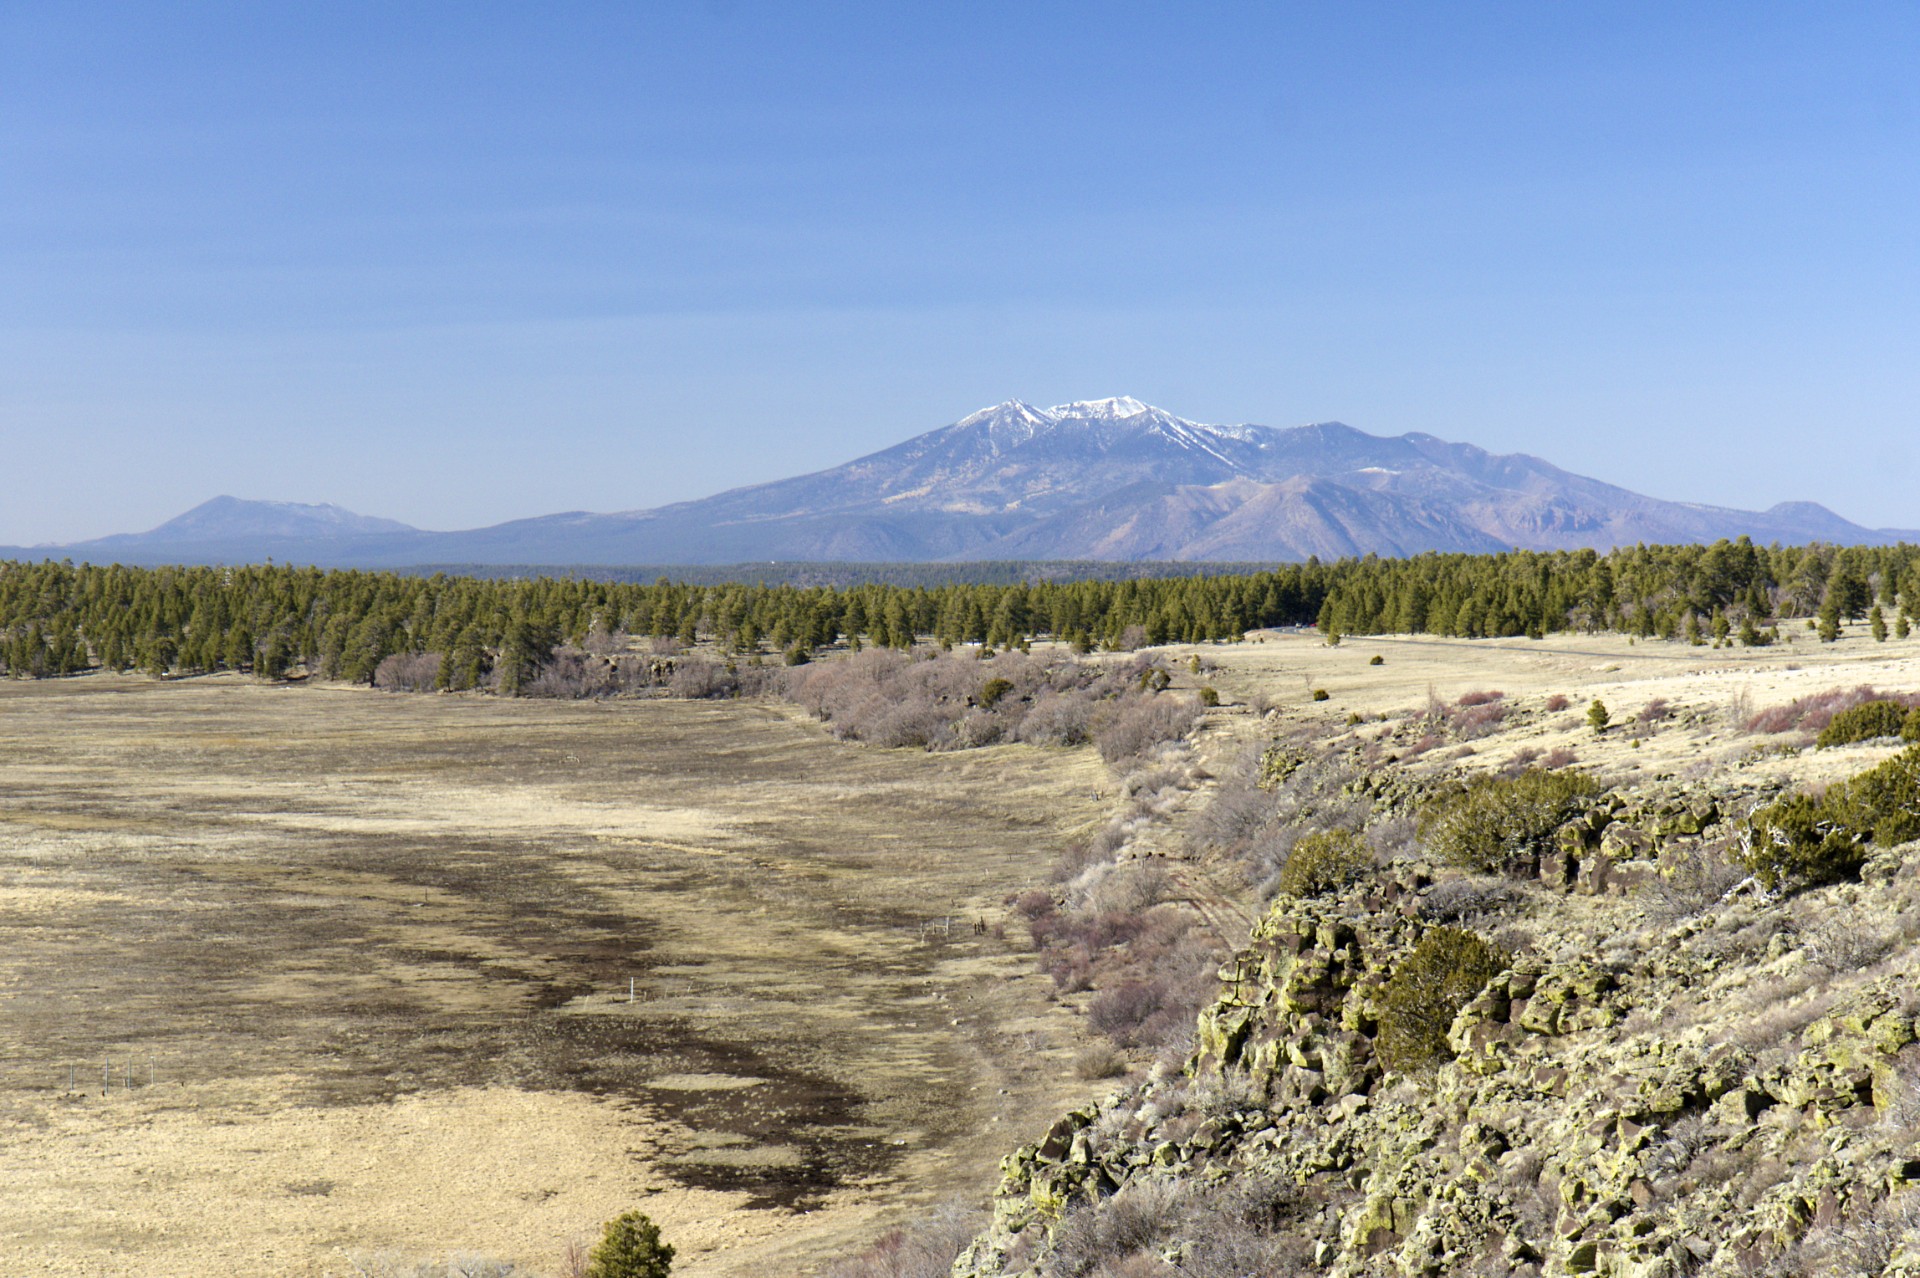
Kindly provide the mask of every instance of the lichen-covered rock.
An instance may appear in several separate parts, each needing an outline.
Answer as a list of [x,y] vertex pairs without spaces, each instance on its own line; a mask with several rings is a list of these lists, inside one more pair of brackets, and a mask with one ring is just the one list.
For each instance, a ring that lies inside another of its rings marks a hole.
[[[1129,1185],[1151,1181],[1208,1186],[1272,1179],[1295,1187],[1308,1208],[1291,1222],[1320,1272],[1335,1278],[1498,1273],[1653,1278],[1769,1272],[1863,1272],[1920,1278],[1920,1241],[1891,1240],[1872,1268],[1848,1269],[1849,1228],[1920,1204],[1920,998],[1911,972],[1896,965],[1832,976],[1809,967],[1792,901],[1739,897],[1665,929],[1642,918],[1637,896],[1539,894],[1568,920],[1485,984],[1454,1018],[1446,1040],[1453,1057],[1410,1078],[1383,1069],[1376,1048],[1392,974],[1429,929],[1416,906],[1429,872],[1407,865],[1387,881],[1321,898],[1278,901],[1222,970],[1217,999],[1201,1014],[1187,1067],[1136,1082],[1107,1105],[1066,1115],[1036,1142],[1006,1159],[993,1225],[954,1266],[960,1278],[1051,1274],[1048,1250],[1063,1221]],[[1920,934],[1920,895],[1908,869],[1897,868],[1843,897],[1853,913],[1912,911],[1904,935]],[[1600,836],[1620,823],[1621,809],[1608,805],[1562,831],[1562,849],[1582,867],[1601,857]],[[1716,815],[1696,797],[1660,818],[1675,830]],[[1536,910],[1528,926],[1556,924]]]

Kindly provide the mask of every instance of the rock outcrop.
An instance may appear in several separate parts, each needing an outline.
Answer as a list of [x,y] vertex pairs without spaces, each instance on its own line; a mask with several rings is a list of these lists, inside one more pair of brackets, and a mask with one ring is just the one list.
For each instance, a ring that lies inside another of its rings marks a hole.
[[[954,1266],[964,1276],[1107,1272],[1059,1249],[1073,1225],[1157,1184],[1207,1191],[1262,1180],[1297,1195],[1285,1224],[1296,1271],[1334,1275],[1593,1274],[1646,1278],[1773,1272],[1920,1274],[1920,1257],[1890,1220],[1920,1213],[1920,992],[1909,959],[1920,927],[1914,844],[1879,858],[1864,881],[1775,900],[1741,891],[1674,922],[1651,906],[1652,888],[1723,816],[1714,798],[1698,794],[1636,806],[1604,804],[1563,830],[1560,846],[1524,911],[1534,942],[1457,1012],[1447,1039],[1452,1057],[1411,1076],[1386,1070],[1377,1049],[1391,976],[1425,931],[1434,870],[1411,864],[1332,898],[1278,900],[1222,972],[1218,999],[1201,1015],[1191,1056],[1056,1122],[1041,1140],[1007,1157],[992,1226]],[[1191,1214],[1151,1237],[1147,1250],[1176,1265],[1205,1242],[1207,1227]],[[1879,935],[1885,944],[1847,951],[1847,929]]]

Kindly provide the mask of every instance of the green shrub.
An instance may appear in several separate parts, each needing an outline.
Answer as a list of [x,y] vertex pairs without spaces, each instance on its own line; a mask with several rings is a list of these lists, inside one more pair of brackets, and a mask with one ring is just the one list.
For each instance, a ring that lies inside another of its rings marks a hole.
[[1312,700],[1318,702],[1327,700],[1331,697],[1327,690],[1317,688],[1312,691]]
[[1199,697],[1202,705],[1211,708],[1219,705],[1220,701],[1219,695],[1216,689],[1210,685],[1204,685],[1199,690]]
[[1297,897],[1313,896],[1336,890],[1359,880],[1371,869],[1373,863],[1370,851],[1353,831],[1334,829],[1314,832],[1303,837],[1295,844],[1279,877],[1277,889],[1280,894]]
[[1744,862],[1768,888],[1787,882],[1818,884],[1849,877],[1867,860],[1869,844],[1888,846],[1920,837],[1920,746],[1915,746],[1882,764],[1829,787],[1823,795],[1795,794],[1784,798],[1755,814],[1750,822]]
[[1529,871],[1536,866],[1539,855],[1549,849],[1554,832],[1604,788],[1588,774],[1578,771],[1529,769],[1509,777],[1479,776],[1460,788],[1429,801],[1420,814],[1421,835],[1430,851],[1446,861],[1484,871]]
[[592,1252],[586,1278],[668,1278],[675,1248],[661,1241],[659,1228],[641,1211],[629,1211],[606,1223],[602,1239]]
[[1836,713],[1816,739],[1816,746],[1822,748],[1837,746],[1882,737],[1900,736],[1909,715],[1908,707],[1899,702],[1884,699],[1868,701]]
[[1611,716],[1608,710],[1600,699],[1596,698],[1591,703],[1587,713],[1587,721],[1589,725],[1596,734],[1603,733],[1609,725]]
[[1406,1074],[1451,1054],[1446,1035],[1457,1013],[1512,961],[1510,954],[1469,931],[1445,926],[1429,929],[1391,975],[1384,990],[1384,1005],[1375,1047],[1385,1068]]
[[1905,717],[1900,735],[1903,740],[1911,742],[1920,742],[1920,706],[1916,706]]
[[1371,666],[1379,666],[1384,664],[1384,659],[1382,655],[1377,654],[1371,657],[1368,664]]
[[1011,681],[1004,678],[997,677],[987,681],[982,687],[976,699],[977,704],[983,708],[991,708],[1001,700],[1014,686]]

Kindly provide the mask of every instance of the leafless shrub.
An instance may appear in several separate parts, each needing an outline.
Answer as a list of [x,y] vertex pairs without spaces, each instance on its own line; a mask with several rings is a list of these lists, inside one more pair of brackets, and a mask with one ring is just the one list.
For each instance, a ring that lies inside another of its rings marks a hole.
[[1160,1248],[1170,1236],[1183,1190],[1173,1182],[1156,1178],[1133,1181],[1108,1198],[1084,1205],[1070,1213],[1059,1228],[1049,1269],[1063,1278],[1087,1278],[1106,1266]]
[[1578,763],[1578,756],[1571,749],[1564,747],[1559,747],[1547,753],[1540,761],[1540,768],[1547,770],[1554,770],[1564,768]]
[[581,649],[559,648],[539,671],[520,688],[522,695],[538,698],[561,699],[583,699],[615,695],[625,689],[617,664],[608,657],[595,655]]
[[1669,1127],[1649,1154],[1645,1165],[1649,1176],[1658,1179],[1676,1176],[1685,1171],[1699,1154],[1711,1145],[1710,1123],[1704,1114],[1691,1114],[1681,1118]]
[[1775,988],[1776,1001],[1760,1010],[1733,1028],[1730,1040],[1749,1050],[1758,1053],[1787,1046],[1801,1031],[1831,1010],[1838,998],[1837,991],[1825,990],[1805,998],[1806,986],[1789,983]]
[[1542,756],[1542,752],[1536,747],[1522,747],[1516,751],[1498,771],[1499,776],[1508,777],[1516,776],[1534,766]]
[[1533,932],[1521,927],[1509,926],[1496,929],[1490,937],[1496,947],[1514,955],[1528,954],[1535,950],[1537,938]]
[[1881,1110],[1881,1122],[1891,1129],[1910,1134],[1920,1133],[1920,1053],[1909,1051],[1902,1055],[1890,1073],[1885,1089],[1885,1103]]
[[1841,975],[1860,971],[1887,956],[1894,947],[1894,938],[1884,933],[1861,925],[1857,919],[1828,919],[1805,935],[1802,950],[1809,963],[1831,975]]
[[685,699],[721,699],[735,695],[739,689],[739,679],[722,664],[696,658],[684,657],[677,660],[668,687],[672,696]]
[[1058,885],[1076,880],[1091,867],[1112,860],[1115,853],[1125,842],[1125,833],[1118,823],[1109,823],[1089,839],[1069,843],[1049,868],[1047,880]]
[[436,687],[442,660],[440,652],[392,654],[382,660],[375,669],[373,683],[375,687],[387,691],[422,692],[431,691]]
[[1198,814],[1189,836],[1202,849],[1233,854],[1245,849],[1274,816],[1277,802],[1271,793],[1245,781],[1223,785]]
[[1033,745],[1069,746],[1084,743],[1090,736],[1094,706],[1090,699],[1083,694],[1047,691],[1037,699],[1022,721],[1015,735],[1017,740]]
[[1198,723],[1204,712],[1198,700],[1181,695],[1129,693],[1122,697],[1095,732],[1094,741],[1102,757],[1110,764],[1142,755],[1157,745],[1185,738]]
[[1661,724],[1672,718],[1674,712],[1670,703],[1664,698],[1654,698],[1647,703],[1636,716],[1635,723],[1643,734],[1649,734]]
[[1418,849],[1418,820],[1410,815],[1395,815],[1375,821],[1363,831],[1363,836],[1373,851],[1376,862],[1386,864],[1398,858],[1414,854]]
[[1101,992],[1094,997],[1088,1008],[1088,1022],[1095,1030],[1125,1045],[1132,1045],[1141,1026],[1163,1007],[1168,990],[1157,980],[1129,980],[1113,988]]
[[1277,894],[1281,876],[1297,843],[1308,831],[1302,827],[1289,823],[1268,826],[1246,849],[1241,857],[1246,883],[1257,888],[1262,900],[1270,899]]
[[1151,796],[1166,790],[1184,788],[1189,782],[1188,772],[1181,768],[1169,766],[1153,766],[1129,773],[1122,783],[1122,790],[1128,797]]
[[1481,739],[1498,731],[1507,716],[1507,709],[1504,704],[1494,701],[1468,706],[1458,711],[1452,716],[1450,724],[1453,733],[1457,739],[1466,740]]
[[1146,646],[1148,636],[1145,626],[1138,624],[1134,624],[1123,628],[1114,645],[1116,651],[1132,652]]
[[1420,900],[1417,908],[1421,918],[1436,923],[1452,925],[1472,925],[1489,918],[1502,917],[1524,899],[1524,895],[1511,884],[1499,880],[1459,878],[1436,883]]
[[1769,707],[1749,717],[1743,726],[1748,733],[1779,734],[1795,731],[1817,734],[1840,712],[1872,700],[1891,700],[1910,706],[1920,704],[1920,694],[1880,694],[1870,685],[1863,684],[1849,689],[1836,688],[1799,698],[1784,706]]
[[1120,1077],[1127,1072],[1127,1059],[1109,1044],[1094,1043],[1076,1054],[1073,1063],[1073,1071],[1077,1078],[1088,1081]]
[[1178,1272],[1197,1278],[1240,1278],[1252,1274],[1311,1273],[1314,1244],[1298,1227],[1308,1207],[1299,1189],[1278,1177],[1248,1176],[1194,1189],[1183,1204],[1178,1232],[1188,1241]]
[[1456,703],[1457,707],[1466,708],[1477,707],[1496,703],[1502,701],[1505,695],[1503,691],[1495,690],[1470,691],[1459,697]]
[[1898,1252],[1920,1246],[1920,1199],[1911,1193],[1879,1200],[1859,1216],[1815,1228],[1782,1255],[1771,1271],[1795,1278],[1825,1278],[1829,1275],[1883,1275]]
[[1748,871],[1733,859],[1729,846],[1720,842],[1683,844],[1669,848],[1663,855],[1659,873],[1647,882],[1646,889],[1648,914],[1656,921],[1669,925],[1698,915],[1724,898],[1728,892],[1748,877]]
[[1090,886],[1087,894],[1089,902],[1095,910],[1103,913],[1142,914],[1166,899],[1172,881],[1164,863],[1157,859],[1144,859],[1115,865]]
[[838,738],[894,746],[917,746],[938,750],[967,749],[1009,740],[1039,745],[1073,745],[1089,739],[1103,707],[1121,697],[1127,686],[1125,671],[1104,669],[1057,653],[1043,656],[1011,651],[983,660],[956,654],[907,654],[875,649],[840,660],[816,662],[790,670],[785,677],[785,695],[828,724]]
[[1445,744],[1447,739],[1435,733],[1427,733],[1408,746],[1401,754],[1401,759],[1414,759]]
[[580,647],[589,654],[604,657],[612,657],[627,651],[630,646],[630,637],[625,630],[608,631],[603,627],[596,624],[583,639]]
[[1015,911],[1030,920],[1055,911],[1056,905],[1050,893],[1040,889],[1030,889],[1015,896],[1011,902]]
[[887,1232],[857,1255],[838,1261],[825,1271],[826,1278],[945,1278],[958,1256],[986,1224],[986,1214],[965,1207],[949,1206],[937,1209],[917,1221]]
[[1549,712],[1556,713],[1566,710],[1571,704],[1569,698],[1561,694],[1554,694],[1545,701],[1545,709]]

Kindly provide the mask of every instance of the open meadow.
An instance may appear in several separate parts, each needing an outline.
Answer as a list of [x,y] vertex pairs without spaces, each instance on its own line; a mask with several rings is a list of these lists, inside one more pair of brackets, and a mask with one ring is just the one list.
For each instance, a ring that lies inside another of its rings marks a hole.
[[[563,702],[270,685],[231,675],[168,681],[102,674],[0,685],[0,1197],[0,1271],[347,1275],[468,1254],[558,1274],[566,1247],[636,1205],[660,1222],[685,1275],[807,1273],[929,1205],[989,1193],[999,1158],[1067,1108],[1114,1086],[1075,1079],[1086,1001],[1041,974],[1009,898],[1042,882],[1060,850],[1124,811],[1131,784],[1092,750],[1006,745],[943,754],[841,743],[793,707],[772,700]],[[1210,860],[1189,826],[1253,746],[1281,737],[1369,767],[1424,775],[1515,767],[1554,753],[1623,787],[1711,772],[1773,786],[1851,773],[1893,751],[1888,742],[1799,754],[1745,726],[1755,711],[1840,686],[1915,691],[1914,640],[1717,649],[1585,634],[1495,641],[1356,637],[1332,647],[1310,632],[1272,631],[1242,642],[1161,649],[1175,692],[1212,686],[1221,701],[1199,730],[1185,797],[1129,827],[1123,858],[1166,857],[1243,923],[1263,908],[1254,884]],[[1596,735],[1585,716],[1599,697],[1616,725]]]
[[231,676],[170,682],[102,675],[0,686],[0,1272],[59,1274],[355,1274],[355,1261],[485,1255],[556,1273],[565,1244],[635,1205],[662,1222],[688,1275],[792,1271],[873,1231],[878,1205],[979,1191],[1020,1115],[1048,1113],[1069,1097],[1073,1023],[1015,940],[975,932],[1100,809],[1104,772],[1091,753],[1013,747],[950,757],[838,745],[792,710],[758,703],[559,703],[274,687]]

